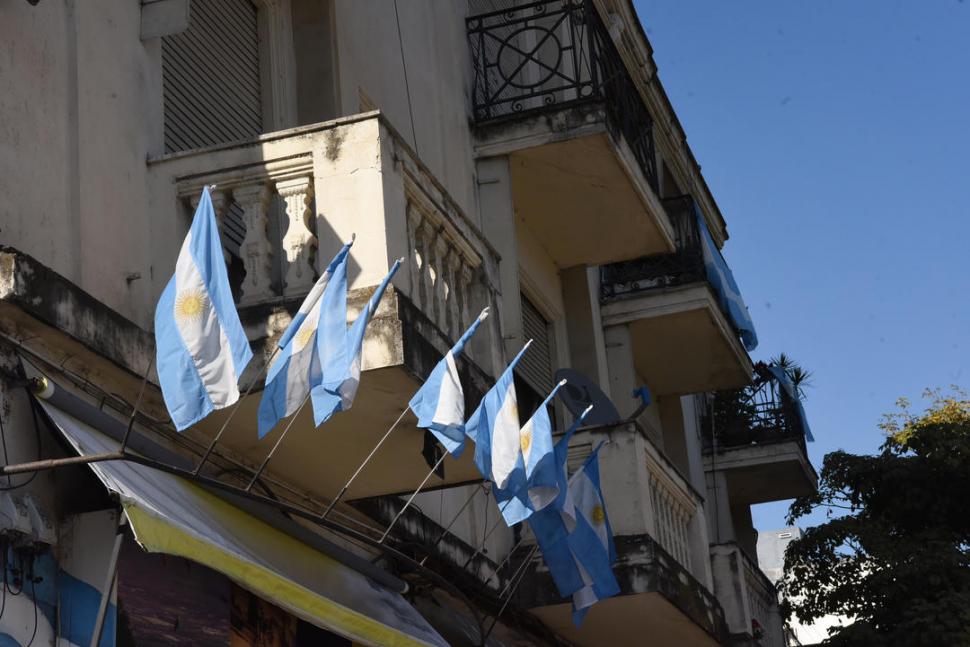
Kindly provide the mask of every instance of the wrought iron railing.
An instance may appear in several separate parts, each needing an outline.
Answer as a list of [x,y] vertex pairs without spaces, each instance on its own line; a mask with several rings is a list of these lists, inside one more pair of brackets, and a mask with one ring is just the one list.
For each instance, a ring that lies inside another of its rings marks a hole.
[[706,450],[794,440],[805,450],[805,431],[802,420],[797,411],[797,405],[771,374],[765,364],[759,362],[755,367],[753,383],[745,388],[719,391],[710,396],[701,419],[703,441]]
[[474,64],[473,110],[476,121],[481,122],[586,102],[601,102],[605,106],[608,128],[615,139],[623,138],[630,147],[649,184],[657,191],[658,181],[653,136],[653,120],[610,35],[591,0],[540,0],[472,16],[465,21]]
[[606,299],[654,289],[672,287],[706,280],[703,256],[695,212],[696,206],[690,195],[664,200],[664,206],[674,226],[676,249],[673,253],[652,255],[637,259],[609,264],[601,267],[601,296]]

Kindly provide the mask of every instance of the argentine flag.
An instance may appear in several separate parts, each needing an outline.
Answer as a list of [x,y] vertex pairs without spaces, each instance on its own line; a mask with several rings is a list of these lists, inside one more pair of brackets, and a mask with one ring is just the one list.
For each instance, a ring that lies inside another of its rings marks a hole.
[[[321,383],[311,388],[311,392],[316,426],[321,425],[338,411],[346,411],[352,406],[360,380],[362,348],[366,327],[377,308],[389,282],[404,260],[399,258],[394,264],[349,330],[346,326],[346,314],[341,322],[338,317],[331,317],[326,325],[334,330],[334,335],[327,333],[318,338],[323,375]],[[343,344],[331,348],[322,343],[329,339],[337,339],[337,332],[342,333]],[[322,317],[328,317],[325,309]]]
[[752,319],[731,271],[717,247],[700,212],[695,210],[696,225],[700,236],[705,272],[721,304],[727,311],[731,320],[739,332],[743,344],[748,351],[754,351],[759,343]]
[[214,410],[232,405],[239,399],[238,380],[253,355],[234,306],[213,207],[207,186],[203,191],[190,228],[179,253],[174,274],[161,295],[155,311],[156,360],[160,384],[167,408],[177,429],[181,431],[202,419]]
[[513,372],[515,367],[532,342],[531,338],[515,357],[485,396],[466,424],[466,435],[476,443],[474,461],[484,479],[493,481],[498,488],[505,488],[516,465],[520,450],[519,430],[520,426]]
[[488,308],[486,307],[445,356],[435,367],[425,382],[409,402],[409,406],[418,419],[417,427],[430,430],[449,453],[456,457],[460,455],[464,448],[464,396],[455,359],[460,356],[465,346],[488,315]]
[[505,489],[495,488],[494,493],[506,523],[511,526],[530,517],[533,512],[543,509],[557,497],[559,489],[552,437],[552,424],[547,407],[561,387],[566,384],[565,380],[558,383],[519,432],[519,456]]
[[572,594],[574,625],[579,626],[589,608],[598,601],[621,593],[612,569],[617,556],[600,484],[598,461],[598,453],[603,444],[601,443],[584,463],[583,467],[570,478],[568,498],[573,509],[563,511],[564,516],[572,517],[574,525],[568,536],[568,544],[584,585]]
[[[324,303],[346,303],[346,262],[353,238],[338,253],[313,286],[287,329],[278,342],[280,353],[268,371],[258,413],[258,435],[261,439],[283,418],[294,414],[308,397],[311,388],[320,382],[322,375],[317,340],[320,329],[321,311]],[[343,332],[339,329],[340,337],[339,342],[343,343]],[[346,326],[345,304],[343,326]]]
[[[570,529],[575,527],[575,505],[569,495],[567,467],[568,448],[570,440],[592,408],[591,404],[574,422],[569,429],[556,443],[554,449],[554,462],[558,486],[557,497],[545,508],[536,512],[529,517],[529,524],[560,594],[564,597],[568,597],[585,586],[579,567],[570,550],[568,540]],[[564,517],[563,510],[568,510],[569,515]]]

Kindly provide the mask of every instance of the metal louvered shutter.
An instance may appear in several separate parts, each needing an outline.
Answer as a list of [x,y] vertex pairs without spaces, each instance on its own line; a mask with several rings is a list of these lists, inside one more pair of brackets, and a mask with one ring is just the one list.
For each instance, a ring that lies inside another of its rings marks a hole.
[[552,362],[553,350],[550,332],[550,325],[535,306],[525,296],[521,295],[522,309],[523,333],[525,340],[532,339],[532,344],[530,348],[523,356],[518,365],[518,370],[525,381],[537,391],[540,397],[544,398],[552,389],[553,366]]
[[182,151],[251,137],[262,133],[262,101],[260,85],[259,34],[256,6],[249,0],[192,0],[189,27],[181,33],[162,38],[165,152]]

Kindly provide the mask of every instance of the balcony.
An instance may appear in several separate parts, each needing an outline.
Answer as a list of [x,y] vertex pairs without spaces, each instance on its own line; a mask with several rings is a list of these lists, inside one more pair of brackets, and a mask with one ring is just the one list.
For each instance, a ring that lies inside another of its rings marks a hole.
[[572,625],[570,601],[561,599],[540,556],[535,558],[513,601],[519,608],[525,608],[564,638],[577,645],[640,645],[647,635],[653,645],[719,645],[727,635],[723,612],[706,585],[707,533],[700,497],[634,422],[614,426],[580,430],[570,445],[570,467],[575,470],[598,443],[606,439],[607,443],[600,451],[601,481],[616,541],[618,561],[614,568],[623,593],[598,604],[590,611],[581,629]]
[[[508,156],[512,198],[517,213],[560,267],[609,262],[673,250],[673,230],[659,201],[657,164],[652,119],[639,89],[592,0],[542,0],[467,18],[466,27],[474,67],[473,110],[476,127],[476,152],[480,158]],[[603,214],[608,214],[609,226],[604,226]]]
[[787,392],[764,364],[755,365],[753,383],[743,388],[716,392],[703,409],[708,412],[701,420],[706,470],[725,473],[731,503],[747,505],[788,499],[813,493],[817,486],[817,476],[807,456],[806,438],[808,430],[801,404]]
[[657,254],[601,267],[601,313],[604,326],[629,326],[635,370],[656,395],[677,395],[742,386],[749,382],[752,368],[736,317],[732,317],[729,302],[714,284],[705,264],[700,215],[696,204],[690,196],[665,200],[664,204],[675,226],[677,246],[673,253]]
[[733,543],[711,545],[711,556],[715,591],[723,609],[733,645],[756,647],[786,647],[783,622],[778,605],[778,595],[775,587],[738,545]]
[[[239,313],[257,355],[241,382],[252,381],[316,277],[344,241],[357,234],[349,262],[348,318],[352,322],[396,258],[406,258],[368,327],[363,353],[364,373],[354,407],[315,430],[309,406],[304,408],[268,470],[308,494],[332,496],[404,409],[424,377],[485,305],[496,305],[497,256],[451,198],[379,113],[375,112],[265,135],[246,141],[168,155],[149,161],[151,215],[158,232],[157,275],[167,276],[202,185],[216,184],[212,191]],[[349,499],[414,489],[428,469],[422,456],[424,435],[407,416],[348,494]],[[227,450],[250,464],[258,464],[280,432],[282,424],[263,441],[257,440],[256,413],[261,394],[257,388],[243,403],[224,439]],[[492,367],[490,330],[480,331],[460,364],[469,400],[483,393]],[[469,455],[461,462],[445,462],[448,483],[477,478]],[[207,441],[220,428],[229,411],[214,413],[190,432]],[[337,468],[321,470],[321,457]]]

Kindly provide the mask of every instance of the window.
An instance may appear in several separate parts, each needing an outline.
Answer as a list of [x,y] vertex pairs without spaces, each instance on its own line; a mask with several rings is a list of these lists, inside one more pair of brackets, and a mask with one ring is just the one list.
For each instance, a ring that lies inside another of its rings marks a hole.
[[263,119],[258,12],[252,0],[192,0],[189,26],[184,32],[162,38],[162,65],[164,112],[164,142],[166,153],[187,150],[253,137],[263,132]]
[[[533,339],[532,344],[518,364],[515,371],[515,382],[520,418],[520,422],[524,424],[547,396],[553,387],[553,359],[554,351],[551,325],[529,299],[523,293],[521,297],[522,309],[523,333],[524,340]],[[554,412],[550,409],[550,415],[554,417]]]

